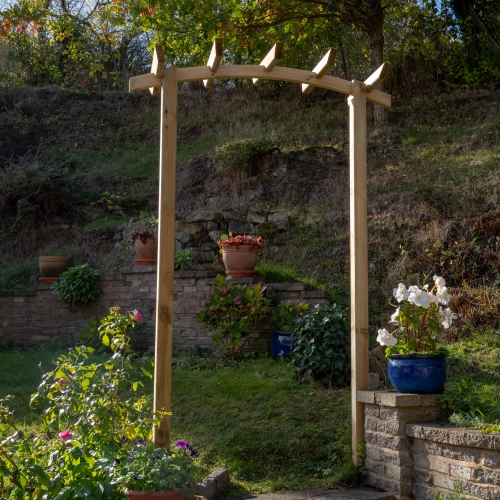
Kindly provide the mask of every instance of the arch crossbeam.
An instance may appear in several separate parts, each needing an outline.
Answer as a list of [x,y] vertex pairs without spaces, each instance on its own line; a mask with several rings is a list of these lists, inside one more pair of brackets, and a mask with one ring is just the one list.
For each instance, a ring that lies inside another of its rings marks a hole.
[[[181,68],[177,68],[177,82],[180,83],[200,80],[219,79],[253,79],[266,80],[264,79],[287,81],[332,90],[347,95],[352,95],[352,82],[335,77],[326,75],[318,77],[314,72],[292,68],[275,66],[271,71],[266,71],[266,67],[259,65],[221,65],[214,73],[209,66]],[[162,87],[162,78],[156,77],[154,73],[150,73],[130,78],[129,85],[129,92],[135,92],[148,89],[152,87]],[[391,107],[391,95],[377,90],[367,91],[366,100],[387,108]],[[374,74],[386,74],[389,68],[389,63],[384,63]],[[374,88],[373,82],[369,87]]]

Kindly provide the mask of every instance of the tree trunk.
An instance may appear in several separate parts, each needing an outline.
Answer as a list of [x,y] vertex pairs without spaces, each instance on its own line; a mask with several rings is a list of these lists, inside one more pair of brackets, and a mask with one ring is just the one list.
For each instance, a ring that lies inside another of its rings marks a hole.
[[484,23],[471,4],[468,4],[468,12],[477,28],[486,36],[490,43],[494,51],[499,58],[500,56],[500,45],[492,33]]
[[[367,30],[370,40],[370,54],[372,71],[374,71],[380,67],[383,63],[384,44],[383,23],[384,22],[383,9],[379,1],[373,2],[372,14],[369,20],[369,29]],[[385,127],[388,123],[388,113],[386,109],[379,105],[374,105],[374,124],[376,128]],[[376,88],[383,92],[385,88],[384,81]]]

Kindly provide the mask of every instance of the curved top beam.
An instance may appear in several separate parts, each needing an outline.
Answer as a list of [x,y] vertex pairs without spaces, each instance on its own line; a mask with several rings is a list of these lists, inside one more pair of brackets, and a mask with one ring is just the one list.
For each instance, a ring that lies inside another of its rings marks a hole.
[[[321,78],[317,78],[314,72],[284,67],[274,67],[271,72],[266,72],[264,66],[256,65],[225,65],[219,67],[213,75],[209,67],[205,66],[184,68],[177,68],[177,77],[178,83],[214,78],[219,79],[256,78],[287,81],[297,83],[308,84],[350,95],[352,90],[352,82],[335,77],[326,75]],[[129,87],[130,92],[134,92],[147,89],[151,87],[160,87],[163,79],[157,78],[154,74],[150,73],[130,78]],[[388,108],[391,107],[391,95],[376,90],[372,90],[366,97],[368,101]]]

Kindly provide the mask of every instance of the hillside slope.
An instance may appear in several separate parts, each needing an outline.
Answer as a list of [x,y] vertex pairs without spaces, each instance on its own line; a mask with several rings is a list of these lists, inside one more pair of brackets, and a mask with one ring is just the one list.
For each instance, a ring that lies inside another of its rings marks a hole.
[[[500,308],[498,285],[500,281],[500,103],[498,91],[457,92],[395,99],[387,130],[368,130],[368,192],[371,328],[375,329],[391,310],[386,301],[399,279],[410,285],[436,273],[442,275],[457,289],[456,307],[468,321],[467,329],[482,324],[497,325]],[[260,271],[277,279],[313,280],[338,300],[348,299],[349,232],[348,116],[345,97],[317,90],[305,97],[294,87],[270,87],[207,90],[194,86],[181,90],[178,113],[179,125],[178,216],[194,208],[210,206],[218,208],[286,209],[290,217],[290,230],[265,243]],[[50,89],[0,89],[0,224],[5,237],[0,245],[0,262],[10,266],[0,274],[0,288],[28,287],[36,278],[36,256],[65,245],[77,261],[88,261],[109,273],[130,256],[125,244],[113,240],[115,229],[142,212],[154,212],[157,206],[159,101],[147,94],[133,95],[122,93],[88,94]],[[460,322],[450,335],[458,335]],[[232,143],[249,138],[248,143]]]

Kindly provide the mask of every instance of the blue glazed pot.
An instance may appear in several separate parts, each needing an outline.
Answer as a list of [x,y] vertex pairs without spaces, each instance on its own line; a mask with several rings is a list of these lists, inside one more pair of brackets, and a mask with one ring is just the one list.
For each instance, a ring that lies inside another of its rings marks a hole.
[[291,333],[274,330],[274,336],[271,343],[271,347],[272,353],[275,358],[282,356],[286,358],[289,354],[293,344],[294,337]]
[[447,378],[447,362],[444,354],[433,355],[415,354],[408,355],[393,355],[389,358],[388,369],[388,374],[390,382],[397,391],[403,393],[426,394],[434,394],[443,392],[445,383]]

